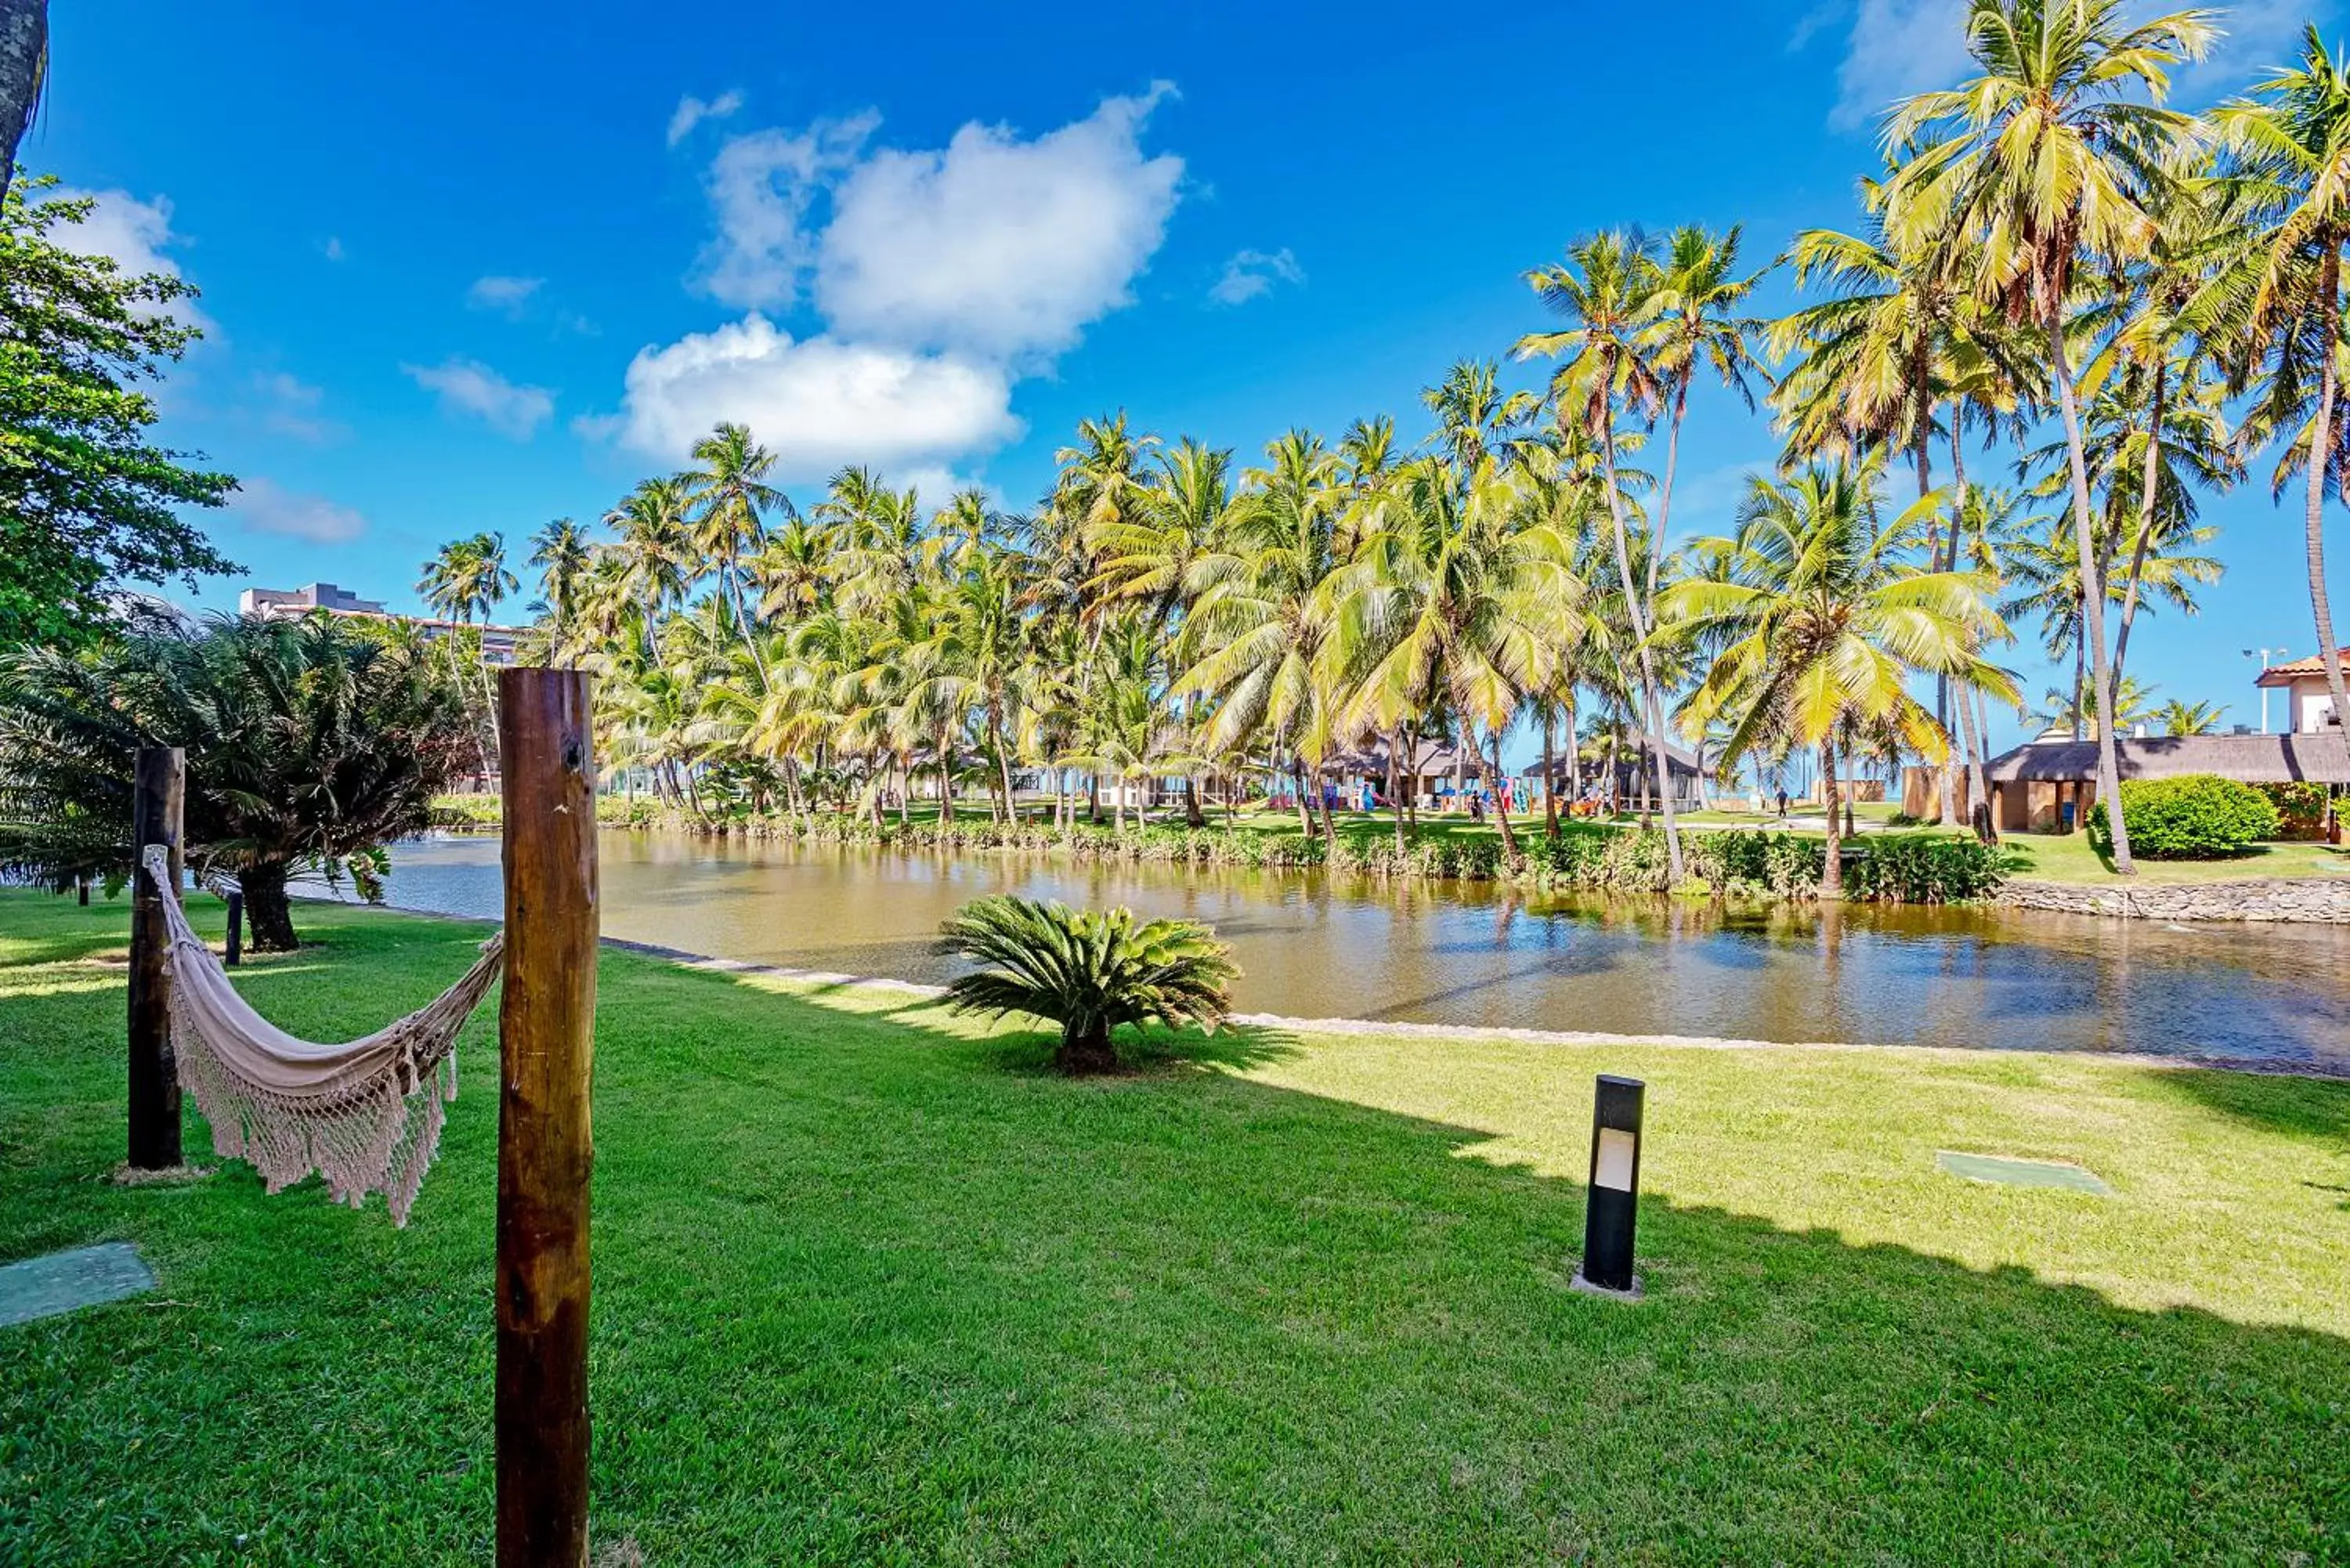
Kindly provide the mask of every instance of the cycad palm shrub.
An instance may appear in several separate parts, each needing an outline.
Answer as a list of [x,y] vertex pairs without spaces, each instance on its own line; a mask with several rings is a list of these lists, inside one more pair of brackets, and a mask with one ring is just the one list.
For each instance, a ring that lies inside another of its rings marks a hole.
[[1211,1030],[1229,1015],[1229,984],[1239,973],[1229,948],[1199,922],[1162,919],[1139,922],[1124,906],[1104,912],[1074,910],[1064,905],[1001,895],[973,900],[943,924],[938,951],[967,958],[985,967],[948,987],[949,1002],[956,1011],[1032,1014],[1061,1024],[1062,1036],[1054,1064],[1070,1075],[1113,1071],[1119,1063],[1110,1032],[1120,1025],[1155,1022],[1171,1026],[1196,1023]]

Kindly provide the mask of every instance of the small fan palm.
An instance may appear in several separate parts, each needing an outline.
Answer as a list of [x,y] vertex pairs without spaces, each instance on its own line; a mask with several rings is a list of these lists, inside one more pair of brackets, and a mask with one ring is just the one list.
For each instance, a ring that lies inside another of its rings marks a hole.
[[1058,1023],[1064,1030],[1055,1065],[1070,1075],[1112,1071],[1118,1062],[1109,1032],[1120,1024],[1157,1022],[1173,1026],[1194,1023],[1211,1030],[1229,1015],[1228,983],[1239,974],[1230,949],[1198,921],[1157,919],[1138,923],[1131,910],[1122,907],[1105,912],[1074,910],[1060,903],[995,895],[972,901],[943,924],[938,950],[993,966],[954,981],[947,992],[956,1011],[1029,1014]]

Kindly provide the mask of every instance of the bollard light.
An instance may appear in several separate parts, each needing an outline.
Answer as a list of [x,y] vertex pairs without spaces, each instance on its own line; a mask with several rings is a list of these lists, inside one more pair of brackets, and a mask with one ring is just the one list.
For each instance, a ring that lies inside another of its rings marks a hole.
[[1600,1074],[1596,1085],[1584,1257],[1573,1282],[1579,1289],[1637,1298],[1640,1289],[1634,1271],[1637,1204],[1645,1085],[1641,1080]]
[[238,891],[232,891],[226,894],[226,930],[224,967],[237,967],[241,961],[243,912],[244,896]]

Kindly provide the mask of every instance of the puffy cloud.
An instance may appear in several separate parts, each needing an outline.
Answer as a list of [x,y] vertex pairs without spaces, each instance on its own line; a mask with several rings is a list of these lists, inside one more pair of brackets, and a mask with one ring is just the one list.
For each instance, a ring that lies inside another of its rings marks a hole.
[[669,122],[666,136],[667,144],[674,148],[702,121],[726,119],[742,108],[743,98],[740,90],[729,90],[706,102],[690,94],[681,97]]
[[[1837,71],[1838,99],[1830,114],[1831,126],[1847,130],[1869,128],[1898,99],[1921,91],[1953,85],[1962,77],[1968,63],[1963,27],[1965,8],[1948,0],[1859,0],[1845,54]],[[1822,25],[1815,13],[1799,24],[1798,46]]]
[[323,545],[342,544],[357,539],[366,531],[367,522],[358,511],[318,496],[288,492],[265,477],[252,476],[243,479],[230,506],[234,514],[254,530]]
[[1009,410],[1009,379],[999,367],[962,358],[818,337],[797,341],[755,312],[742,320],[637,354],[628,369],[622,410],[616,416],[580,422],[584,433],[615,435],[623,444],[650,456],[675,462],[722,420],[743,422],[778,455],[780,477],[791,481],[821,479],[847,462],[870,462],[890,472],[942,465],[959,454],[990,449],[1019,435],[1022,427]]
[[492,275],[477,278],[467,290],[466,302],[469,308],[496,312],[517,319],[545,283],[545,278]]
[[787,306],[795,297],[799,275],[814,257],[815,239],[804,231],[803,221],[822,186],[848,167],[879,119],[869,113],[841,120],[820,121],[796,135],[772,128],[727,140],[712,162],[705,185],[716,213],[717,233],[702,257],[701,287],[718,300],[743,307]]
[[403,371],[422,387],[436,393],[444,413],[476,417],[499,432],[515,440],[528,440],[553,413],[554,395],[546,389],[515,384],[484,363],[460,356],[453,356],[438,367],[402,366]]
[[1226,306],[1237,306],[1267,294],[1279,283],[1300,284],[1305,278],[1292,252],[1286,247],[1272,253],[1243,248],[1228,260],[1220,279],[1210,290],[1211,299]]
[[816,263],[816,300],[836,332],[1003,357],[1058,351],[1075,344],[1081,327],[1130,300],[1129,285],[1161,243],[1184,165],[1173,155],[1145,158],[1137,138],[1154,107],[1173,89],[1160,82],[1141,97],[1107,99],[1087,119],[1026,141],[1004,127],[966,124],[942,151],[880,151],[853,166],[836,193]]
[[[60,187],[54,192],[58,199],[94,199],[96,205],[84,220],[57,235],[59,244],[82,254],[109,256],[129,277],[156,273],[177,279],[182,275],[179,263],[164,251],[182,239],[170,226],[174,206],[164,195],[143,202],[119,189],[93,192]],[[187,299],[174,302],[168,313],[182,322],[212,332],[216,325]]]

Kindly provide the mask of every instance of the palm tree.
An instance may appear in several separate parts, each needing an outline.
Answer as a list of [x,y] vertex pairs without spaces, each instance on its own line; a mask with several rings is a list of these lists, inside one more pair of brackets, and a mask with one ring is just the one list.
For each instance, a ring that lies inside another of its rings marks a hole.
[[1879,464],[1813,467],[1783,482],[1753,480],[1734,537],[1707,542],[1728,565],[1718,576],[1689,577],[1664,591],[1660,608],[1674,637],[1719,639],[1721,650],[1687,707],[1688,722],[1700,726],[1725,717],[1732,723],[1721,754],[1725,774],[1748,755],[1778,745],[1817,748],[1829,828],[1821,896],[1840,897],[1842,821],[1835,752],[1862,732],[1890,731],[1910,748],[1937,761],[1950,752],[1949,732],[1907,690],[1914,673],[1940,673],[2012,701],[2013,680],[1974,651],[1989,638],[2003,633],[1977,573],[1917,570],[1910,566],[1934,504],[1929,499],[1887,523],[1879,518]]
[[[1685,225],[1670,234],[1655,263],[1653,319],[1642,334],[1642,345],[1660,382],[1668,430],[1666,460],[1659,498],[1656,531],[1659,541],[1669,539],[1669,518],[1680,435],[1690,391],[1701,371],[1710,370],[1721,384],[1741,397],[1750,410],[1754,407],[1752,382],[1769,379],[1752,350],[1764,330],[1762,321],[1738,314],[1762,274],[1739,275],[1740,225],[1717,235],[1697,225]],[[1643,588],[1651,619],[1657,586],[1653,573]]]
[[1095,913],[1009,896],[993,896],[968,903],[942,926],[940,951],[993,967],[957,978],[948,988],[949,1005],[959,1011],[1035,1015],[1063,1026],[1054,1064],[1069,1075],[1114,1071],[1118,1062],[1110,1032],[1122,1025],[1155,1022],[1172,1027],[1197,1024],[1211,1030],[1229,1015],[1229,983],[1240,974],[1230,950],[1197,921],[1160,919],[1139,923],[1126,907]]
[[[1558,651],[1581,640],[1584,587],[1571,573],[1572,547],[1546,521],[1528,522],[1526,491],[1489,455],[1465,481],[1456,478],[1447,459],[1425,458],[1402,466],[1381,490],[1357,555],[1334,579],[1329,658],[1336,684],[1350,693],[1339,719],[1342,732],[1392,732],[1435,691],[1460,721],[1463,748],[1480,755],[1481,770],[1500,805],[1501,738],[1527,693],[1544,689]],[[1505,854],[1515,857],[1517,841],[1505,807],[1496,816]]]
[[[2102,704],[2112,689],[2086,458],[2072,370],[2068,307],[2084,263],[2126,264],[2148,254],[2158,236],[2153,194],[2168,179],[2167,159],[2190,129],[2189,118],[2161,107],[2170,66],[2200,58],[2216,35],[2208,13],[2181,11],[2132,27],[2121,21],[2122,0],[1971,0],[1967,26],[1968,49],[1980,73],[1957,88],[1919,94],[1897,108],[1885,123],[1884,142],[1910,154],[1888,183],[1887,208],[1895,231],[1937,249],[1949,276],[1970,276],[1979,297],[2002,304],[2011,319],[2035,318],[2045,338],[2050,379],[2067,442],[2074,527],[2095,693]],[[2121,801],[2114,725],[2099,731],[2099,798],[2109,805],[2115,869],[2134,876]]]
[[684,599],[693,577],[689,526],[691,491],[688,481],[677,475],[642,480],[604,519],[619,535],[617,547],[622,566],[619,587],[624,600],[633,605],[639,618],[639,639],[649,657],[657,619],[664,610]]
[[2345,441],[2338,415],[2344,358],[2342,256],[2350,237],[2350,60],[2328,51],[2312,24],[2295,65],[2278,70],[2248,97],[2216,109],[2211,119],[2230,158],[2230,178],[2243,194],[2253,226],[2251,241],[2221,269],[2198,318],[2240,322],[2244,351],[2237,357],[2240,383],[2256,362],[2266,367],[2265,382],[2251,428],[2256,435],[2288,434],[2287,451],[2274,475],[2279,494],[2296,471],[2305,475],[2304,544],[2307,578],[2321,662],[2336,715],[2350,715],[2350,702],[2326,587],[2322,527],[2326,482],[2343,478]]
[[2156,712],[2155,719],[2162,724],[2167,734],[2174,736],[2190,736],[2215,733],[2227,707],[2202,701],[2189,703],[2178,699],[2168,700]]
[[714,561],[722,590],[731,604],[745,646],[763,682],[767,673],[759,651],[755,621],[747,609],[742,589],[741,560],[763,548],[765,536],[762,513],[773,510],[791,514],[791,504],[781,491],[767,482],[777,460],[772,452],[757,443],[745,425],[723,421],[693,446],[691,456],[701,466],[684,476],[687,504],[692,510],[691,541],[705,558]]
[[[1249,472],[1250,488],[1234,502],[1225,547],[1202,560],[1194,573],[1201,587],[1173,644],[1173,656],[1183,670],[1171,690],[1178,698],[1198,693],[1213,698],[1213,710],[1195,743],[1213,753],[1232,753],[1259,743],[1293,759],[1319,759],[1329,745],[1332,702],[1322,649],[1327,628],[1327,581],[1336,564],[1333,549],[1339,463],[1316,437],[1295,431],[1268,447],[1269,467]],[[1311,832],[1302,761],[1293,761],[1302,826]]]
[[569,649],[576,636],[580,603],[580,589],[590,566],[589,545],[579,525],[568,516],[551,521],[533,539],[530,564],[542,569],[542,597],[553,619],[555,646],[559,654]]
[[[1620,580],[1627,586],[1626,608],[1639,671],[1645,738],[1659,778],[1667,777],[1663,711],[1649,639],[1651,625],[1637,591],[1628,532],[1615,468],[1616,419],[1619,400],[1627,409],[1652,416],[1666,389],[1646,351],[1643,331],[1655,318],[1654,272],[1644,239],[1610,232],[1579,241],[1569,247],[1567,260],[1530,273],[1526,279],[1537,296],[1572,323],[1565,330],[1523,336],[1513,349],[1516,358],[1551,357],[1565,360],[1551,380],[1549,397],[1562,431],[1575,431],[1587,439],[1599,455]],[[1670,877],[1679,883],[1684,867],[1670,789],[1665,789],[1663,813]]]
[[[193,624],[158,620],[78,654],[36,645],[0,657],[0,872],[49,878],[58,870],[131,873],[122,825],[131,819],[132,759],[141,746],[178,746],[187,753],[184,843],[199,874],[237,877],[258,950],[288,950],[297,945],[286,881],[305,870],[353,878],[365,897],[380,897],[376,851],[432,825],[432,796],[447,788],[474,741],[461,697],[423,643],[322,612],[295,621],[225,616]],[[109,824],[98,866],[88,863],[88,839],[70,830],[88,822]]]

